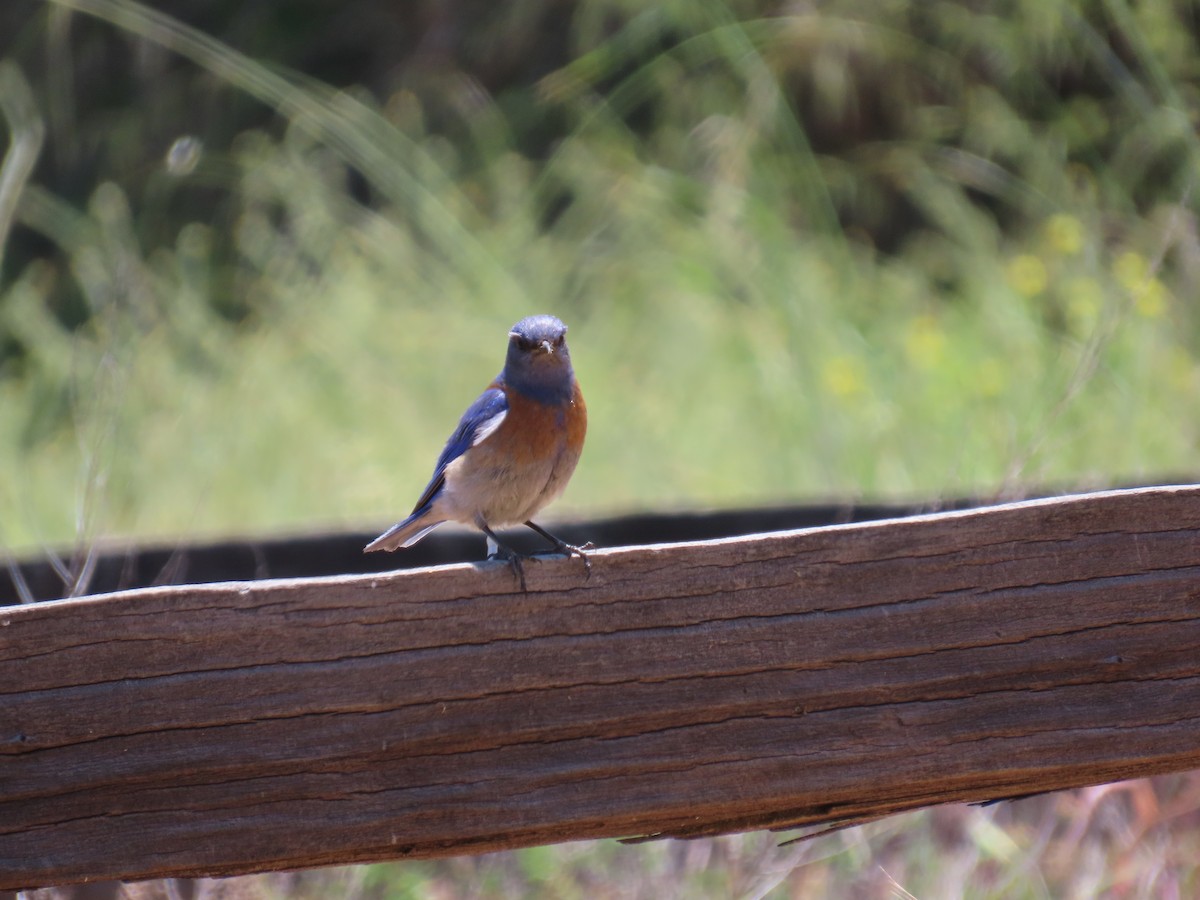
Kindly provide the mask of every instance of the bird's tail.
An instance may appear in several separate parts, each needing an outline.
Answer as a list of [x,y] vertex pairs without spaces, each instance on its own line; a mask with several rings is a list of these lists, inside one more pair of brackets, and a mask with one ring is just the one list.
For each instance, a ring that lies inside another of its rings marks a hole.
[[402,547],[408,547],[414,544],[435,528],[444,523],[445,519],[434,519],[430,514],[430,510],[426,508],[418,511],[389,529],[366,546],[364,552],[380,551],[381,550],[392,551]]

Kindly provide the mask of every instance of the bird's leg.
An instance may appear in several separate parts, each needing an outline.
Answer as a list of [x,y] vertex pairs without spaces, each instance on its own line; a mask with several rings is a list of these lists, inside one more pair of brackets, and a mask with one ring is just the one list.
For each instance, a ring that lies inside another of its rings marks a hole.
[[522,592],[528,592],[522,562],[523,555],[514,549],[502,542],[485,522],[480,519],[475,523],[485,535],[487,541],[488,559],[505,559],[518,578]]
[[569,544],[545,530],[529,519],[524,524],[552,543],[556,551],[568,556],[577,555],[583,560],[585,567],[590,577],[591,562],[586,551],[594,549],[594,545],[590,542],[577,546]]

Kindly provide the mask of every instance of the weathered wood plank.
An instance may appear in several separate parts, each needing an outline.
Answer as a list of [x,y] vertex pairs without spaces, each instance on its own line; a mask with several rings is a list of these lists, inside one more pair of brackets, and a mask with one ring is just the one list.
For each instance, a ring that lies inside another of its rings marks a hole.
[[503,564],[462,565],[384,575],[151,589],[0,610],[0,889],[95,879],[217,874],[480,851],[596,836],[683,835],[835,821],[966,798],[975,801],[1200,766],[1200,487],[1112,492],[884,522],[597,552],[589,580],[577,559],[530,562],[525,594]]
[[[363,553],[363,546],[380,533],[385,523],[368,530],[312,533],[201,541],[166,541],[144,544],[110,541],[53,556],[47,552],[0,566],[0,606],[36,600],[53,600],[84,593],[99,594],[151,586],[374,573],[479,560],[486,546],[481,533],[451,526],[441,528],[402,554]],[[641,513],[577,522],[556,520],[546,523],[554,533],[570,543],[592,542],[598,547],[708,540],[768,532],[910,516],[928,512],[984,506],[978,499],[939,499],[934,506],[848,502],[724,510]],[[505,533],[505,540],[528,553],[545,548],[545,540],[520,527]],[[87,589],[77,591],[74,579],[87,558]]]

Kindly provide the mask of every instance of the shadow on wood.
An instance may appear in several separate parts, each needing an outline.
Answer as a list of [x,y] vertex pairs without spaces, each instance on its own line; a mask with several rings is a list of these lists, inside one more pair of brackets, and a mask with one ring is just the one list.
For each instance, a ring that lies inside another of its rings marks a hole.
[[599,836],[685,836],[852,821],[949,801],[990,799],[1200,767],[1200,540],[1200,487],[1110,492],[896,520],[693,543],[599,550],[589,580],[577,558],[528,563],[525,594],[504,564],[459,565],[381,575],[158,588],[0,610],[0,889],[100,879],[220,874],[485,851]]
[[[363,554],[363,546],[380,532],[387,522],[372,531],[301,534],[254,539],[85,547],[59,557],[46,554],[0,566],[0,607],[28,600],[51,600],[86,593],[102,593],[159,585],[382,572],[482,559],[485,554],[483,535],[447,526],[402,552]],[[644,513],[584,522],[548,522],[554,532],[572,543],[591,542],[598,547],[704,540],[772,531],[876,520],[981,505],[977,501],[955,500],[926,506],[849,503],[703,512]],[[544,548],[545,542],[521,527],[505,534],[512,545],[527,551]]]

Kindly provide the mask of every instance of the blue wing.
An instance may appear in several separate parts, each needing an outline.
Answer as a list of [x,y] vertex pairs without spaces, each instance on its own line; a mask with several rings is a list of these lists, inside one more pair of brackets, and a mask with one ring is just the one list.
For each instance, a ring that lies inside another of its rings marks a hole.
[[445,471],[447,466],[489,435],[499,426],[508,410],[507,396],[500,387],[493,386],[480,395],[463,415],[439,457],[432,478],[414,507],[412,516],[424,511],[432,502],[445,483]]

